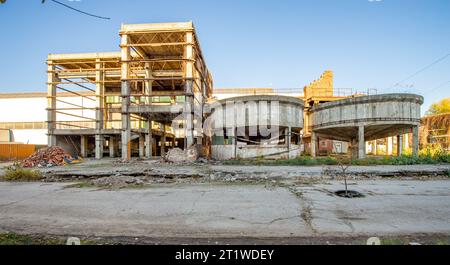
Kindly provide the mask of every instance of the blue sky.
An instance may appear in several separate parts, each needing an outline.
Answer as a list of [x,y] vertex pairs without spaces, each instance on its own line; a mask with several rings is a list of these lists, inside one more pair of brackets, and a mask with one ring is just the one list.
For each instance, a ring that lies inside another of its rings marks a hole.
[[335,74],[335,87],[360,89],[377,88],[379,93],[390,92],[406,92],[419,93],[425,97],[424,111],[432,103],[450,95],[450,55],[432,66],[397,86],[393,85],[422,69],[450,52],[450,0],[384,0],[380,1],[358,0],[229,0],[225,1],[211,0],[169,0],[165,1],[141,0],[101,0],[61,1],[88,12],[113,18],[109,20],[100,20],[83,15],[48,1],[42,5],[40,0],[8,0],[6,4],[0,6],[0,20],[2,39],[0,43],[1,68],[0,77],[0,92],[45,91],[46,71],[45,61],[48,53],[117,51],[119,43],[118,31],[121,23],[137,23],[193,21],[196,27],[207,63],[213,75],[216,88],[231,87],[251,87],[300,88],[319,77],[324,70],[331,69]]

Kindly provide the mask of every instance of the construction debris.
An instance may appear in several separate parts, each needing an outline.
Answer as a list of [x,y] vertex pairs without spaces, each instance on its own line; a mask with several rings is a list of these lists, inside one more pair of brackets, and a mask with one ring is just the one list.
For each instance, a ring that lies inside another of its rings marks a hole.
[[26,159],[22,161],[21,165],[26,168],[39,167],[44,167],[59,166],[72,163],[74,160],[70,154],[66,152],[60,147],[50,147],[48,148],[43,148],[39,150]]
[[194,162],[198,159],[199,155],[198,151],[195,147],[191,147],[183,151],[182,149],[176,148],[169,150],[167,154],[166,155],[165,159],[167,162],[178,163],[183,163]]

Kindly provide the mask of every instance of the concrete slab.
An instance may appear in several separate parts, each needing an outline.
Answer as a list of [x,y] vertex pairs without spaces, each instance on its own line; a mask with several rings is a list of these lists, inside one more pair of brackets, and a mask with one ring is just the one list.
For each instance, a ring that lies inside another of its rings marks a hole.
[[312,187],[299,188],[303,194],[304,199],[311,203],[313,219],[312,226],[323,235],[361,234],[370,235],[401,235],[419,233],[439,233],[450,234],[450,181],[408,181],[386,180],[384,181],[364,181],[350,182],[349,188],[366,194],[365,198],[350,199],[331,196],[331,192],[344,189],[344,182],[333,181],[326,184],[319,184]]
[[213,186],[209,185],[198,185],[140,190],[98,191],[91,189],[64,189],[62,184],[45,185],[36,183],[14,184],[0,182],[0,230],[15,231],[26,233],[72,234],[79,235],[112,236],[183,237],[228,237],[269,236],[277,237],[308,236],[312,234],[300,217],[300,206],[295,196],[284,188],[267,189],[262,186],[248,185],[244,186],[226,185]]

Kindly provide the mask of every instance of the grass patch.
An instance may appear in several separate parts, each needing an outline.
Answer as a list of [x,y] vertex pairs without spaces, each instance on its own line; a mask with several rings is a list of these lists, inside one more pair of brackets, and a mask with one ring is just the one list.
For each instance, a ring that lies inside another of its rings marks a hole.
[[[362,166],[377,165],[407,165],[430,164],[443,164],[450,163],[450,152],[443,150],[433,150],[433,151],[425,149],[420,152],[418,158],[410,154],[397,157],[398,156],[382,157],[369,157],[364,159],[352,160],[352,165]],[[223,161],[223,165],[238,165],[243,166],[248,165],[277,166],[308,166],[331,165],[339,165],[339,159],[331,156],[314,158],[307,156],[301,156],[293,159],[265,160],[260,159],[254,160],[235,160]],[[446,174],[450,177],[450,172]]]
[[302,156],[293,159],[265,160],[257,159],[259,160],[231,160],[222,162],[225,165],[254,165],[277,166],[294,166],[296,165],[303,166],[330,165],[337,165],[338,161],[332,157],[322,157],[314,158],[306,156]]
[[0,179],[6,181],[22,181],[26,182],[37,181],[41,180],[43,177],[41,173],[39,171],[30,169],[23,168],[17,165],[12,165],[14,166],[7,167],[3,176],[0,176]]
[[410,243],[402,239],[396,238],[388,238],[386,239],[382,239],[381,241],[381,245],[407,245]]
[[[43,235],[24,235],[8,232],[6,233],[0,233],[0,245],[66,245],[67,239],[66,237],[49,236]],[[80,238],[80,245],[97,245],[103,242],[98,242],[94,240]]]
[[0,236],[0,245],[64,245],[65,243],[63,240],[51,237],[39,236],[21,235],[13,233],[1,233]]

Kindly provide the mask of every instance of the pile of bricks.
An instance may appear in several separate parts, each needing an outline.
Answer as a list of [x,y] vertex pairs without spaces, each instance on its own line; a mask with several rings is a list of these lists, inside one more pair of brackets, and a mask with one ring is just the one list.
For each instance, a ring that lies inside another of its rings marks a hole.
[[27,168],[38,167],[42,167],[57,166],[64,165],[66,161],[71,161],[73,160],[72,156],[59,147],[51,147],[45,148],[39,150],[26,159],[21,162],[22,166]]

